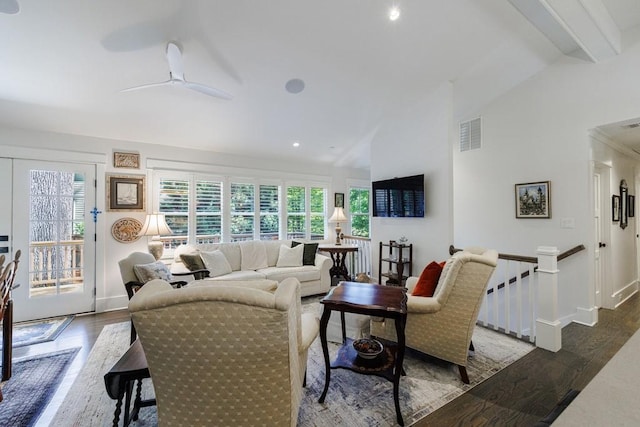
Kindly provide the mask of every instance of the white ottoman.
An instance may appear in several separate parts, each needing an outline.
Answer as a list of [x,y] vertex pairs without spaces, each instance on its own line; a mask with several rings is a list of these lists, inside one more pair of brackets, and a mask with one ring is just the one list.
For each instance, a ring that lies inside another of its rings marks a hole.
[[[364,338],[369,336],[370,330],[370,316],[351,313],[345,313],[345,327],[347,337],[354,339]],[[327,326],[327,341],[338,343],[342,343],[341,315],[339,311],[332,311],[330,319]]]

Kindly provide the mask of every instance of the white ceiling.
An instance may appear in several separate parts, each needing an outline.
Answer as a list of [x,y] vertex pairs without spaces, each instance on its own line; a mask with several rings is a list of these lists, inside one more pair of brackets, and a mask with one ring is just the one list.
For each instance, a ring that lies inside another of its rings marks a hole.
[[[185,147],[268,158],[274,156],[333,164],[368,167],[367,147],[377,128],[406,102],[419,97],[446,81],[454,82],[455,117],[460,118],[544,68],[563,54],[506,0],[315,0],[171,0],[53,1],[19,0],[21,11],[16,15],[0,14],[0,124],[13,127]],[[191,81],[222,89],[235,96],[229,101],[210,97],[178,87],[158,87],[126,93],[119,90],[142,84],[164,81],[169,78],[165,51],[168,40],[182,47],[185,77]],[[640,0],[602,0],[621,32],[640,23]],[[300,78],[307,84],[303,93],[289,94],[283,86],[291,78]],[[386,17],[392,2],[400,6],[403,15],[394,23]],[[300,141],[301,147],[293,149],[293,141]]]

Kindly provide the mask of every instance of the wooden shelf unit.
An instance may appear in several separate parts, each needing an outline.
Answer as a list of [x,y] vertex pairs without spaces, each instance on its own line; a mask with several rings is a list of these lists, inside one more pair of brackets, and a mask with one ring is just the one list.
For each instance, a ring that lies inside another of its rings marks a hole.
[[[412,275],[412,260],[413,244],[401,244],[392,240],[387,243],[379,242],[379,263],[378,270],[379,274],[378,283],[383,284],[382,279],[387,278],[384,284],[397,286],[404,286],[407,278]],[[384,272],[382,266],[386,267]]]

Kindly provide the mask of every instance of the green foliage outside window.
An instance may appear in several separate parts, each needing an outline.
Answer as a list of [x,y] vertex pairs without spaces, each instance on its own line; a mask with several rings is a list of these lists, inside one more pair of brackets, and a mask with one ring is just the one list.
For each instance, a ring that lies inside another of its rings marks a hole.
[[351,234],[354,236],[365,237],[369,237],[370,222],[369,209],[369,203],[370,191],[369,189],[355,188],[351,188],[349,195],[349,208],[351,216]]

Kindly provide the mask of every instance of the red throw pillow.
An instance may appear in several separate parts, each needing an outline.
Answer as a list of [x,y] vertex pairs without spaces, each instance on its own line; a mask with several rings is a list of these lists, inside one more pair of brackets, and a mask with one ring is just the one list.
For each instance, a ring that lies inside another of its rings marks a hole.
[[444,266],[439,263],[432,261],[422,272],[412,294],[414,296],[432,297],[434,293]]

